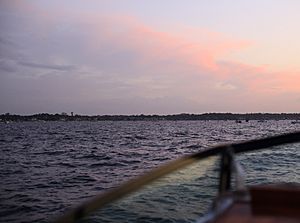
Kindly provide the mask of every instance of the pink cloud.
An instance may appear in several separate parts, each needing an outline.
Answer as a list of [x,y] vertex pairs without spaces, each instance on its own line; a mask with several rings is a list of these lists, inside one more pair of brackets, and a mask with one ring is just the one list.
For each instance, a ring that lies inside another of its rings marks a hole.
[[41,36],[46,39],[54,30],[66,21],[71,23],[76,30],[82,33],[84,44],[90,48],[92,55],[95,51],[110,47],[116,54],[123,51],[137,55],[136,65],[144,65],[169,61],[179,66],[186,67],[190,70],[192,69],[204,73],[212,72],[216,75],[224,76],[227,72],[221,69],[217,62],[220,59],[233,51],[239,51],[252,44],[248,41],[242,40],[238,40],[229,37],[221,33],[214,32],[204,29],[197,29],[184,27],[179,31],[169,32],[160,31],[145,24],[135,17],[126,15],[104,15],[82,12],[75,12],[71,9],[51,10],[43,8],[33,4],[20,4],[14,3],[10,5],[20,11],[25,12],[34,18],[35,24],[38,28]]
[[[218,69],[217,60],[228,53],[240,50],[250,45],[249,41],[232,39],[220,33],[212,32],[205,30],[198,29],[192,30],[191,29],[185,30],[185,34],[179,33],[170,33],[157,30],[144,24],[132,16],[100,16],[83,14],[78,20],[82,22],[81,26],[87,28],[91,33],[89,42],[92,48],[101,48],[105,44],[109,44],[122,50],[127,50],[135,53],[139,55],[137,63],[147,64],[153,61],[176,61],[176,63],[186,66],[196,67],[201,70],[215,71]],[[199,41],[194,40],[195,35],[202,36]]]
[[282,72],[271,73],[273,72],[268,72],[263,74],[251,83],[253,85],[250,87],[256,91],[258,91],[268,95],[278,95],[284,93],[300,93],[300,70],[299,72],[291,71],[280,71]]
[[[38,36],[35,45],[42,46],[42,57],[34,52],[35,46],[30,49],[31,53],[37,61],[42,60],[55,63],[60,60],[69,62],[80,68],[77,74],[87,73],[84,88],[85,94],[83,98],[93,98],[97,99],[103,97],[106,101],[111,98],[126,97],[157,98],[180,97],[192,104],[197,104],[202,107],[210,107],[217,110],[227,107],[236,110],[240,108],[247,110],[260,107],[255,103],[266,104],[275,95],[281,95],[282,101],[284,94],[289,96],[293,93],[299,93],[298,83],[300,83],[299,72],[294,71],[284,72],[280,71],[276,72],[267,67],[250,65],[226,60],[226,56],[235,51],[241,51],[246,47],[250,47],[252,43],[247,40],[235,39],[224,34],[202,29],[184,28],[171,32],[162,31],[145,24],[133,16],[121,15],[100,15],[81,12],[74,12],[69,9],[58,11],[31,7],[23,9],[32,15],[35,26],[34,35]],[[69,77],[76,76],[76,70]]]

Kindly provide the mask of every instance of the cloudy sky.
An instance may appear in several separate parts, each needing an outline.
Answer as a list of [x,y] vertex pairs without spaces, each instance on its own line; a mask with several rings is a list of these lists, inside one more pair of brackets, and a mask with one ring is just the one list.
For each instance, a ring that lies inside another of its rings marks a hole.
[[292,0],[253,0],[249,1],[223,0],[167,0],[163,1],[155,0],[37,0],[0,0],[0,113],[6,112],[24,114],[47,112],[51,113],[72,112],[82,114],[152,114],[222,112],[300,112],[300,1]]

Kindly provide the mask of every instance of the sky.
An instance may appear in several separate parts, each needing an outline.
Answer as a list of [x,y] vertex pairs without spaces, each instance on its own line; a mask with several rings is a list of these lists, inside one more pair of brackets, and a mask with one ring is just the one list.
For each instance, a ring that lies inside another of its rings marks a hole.
[[73,112],[77,114],[162,114],[224,112],[242,113],[263,112],[300,112],[300,0],[212,0],[208,1],[200,0],[163,0],[121,0],[27,0],[0,0],[0,113],[24,114]]

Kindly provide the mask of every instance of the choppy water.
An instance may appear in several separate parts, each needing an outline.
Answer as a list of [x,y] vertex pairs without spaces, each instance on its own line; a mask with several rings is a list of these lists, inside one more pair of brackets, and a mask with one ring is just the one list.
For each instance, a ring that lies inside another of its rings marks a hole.
[[[68,208],[85,200],[102,191],[107,190],[162,163],[180,156],[198,151],[204,148],[221,143],[255,138],[299,130],[300,125],[292,125],[290,121],[276,121],[260,122],[252,121],[239,124],[229,121],[187,121],[127,122],[31,122],[0,124],[0,180],[0,222],[49,222]],[[98,220],[102,222],[188,222],[202,214],[208,206],[210,200],[216,191],[217,173],[217,159],[212,158],[177,173],[147,188],[144,193],[140,192],[98,213],[87,220],[92,222]],[[238,157],[247,172],[248,183],[262,183],[275,181],[294,182],[299,182],[300,164],[300,145],[291,145],[275,152],[268,150],[248,154]],[[124,220],[125,215],[130,220]]]

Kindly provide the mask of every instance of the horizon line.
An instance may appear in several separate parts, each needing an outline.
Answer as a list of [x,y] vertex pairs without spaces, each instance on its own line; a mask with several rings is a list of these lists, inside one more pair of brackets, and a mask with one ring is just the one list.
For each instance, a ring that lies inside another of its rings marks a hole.
[[29,116],[45,114],[50,115],[62,115],[69,116],[73,115],[82,116],[166,116],[185,115],[197,115],[216,114],[223,114],[242,115],[251,115],[260,114],[265,115],[263,114],[281,115],[296,114],[300,114],[300,112],[212,112],[194,113],[190,113],[184,112],[180,113],[160,114],[146,114],[142,113],[130,114],[80,114],[72,112],[66,113],[68,112],[52,113],[44,112],[28,114],[22,114],[6,112],[7,113],[4,113],[0,114],[0,116],[10,115],[25,116]]

